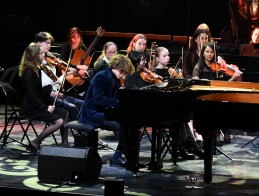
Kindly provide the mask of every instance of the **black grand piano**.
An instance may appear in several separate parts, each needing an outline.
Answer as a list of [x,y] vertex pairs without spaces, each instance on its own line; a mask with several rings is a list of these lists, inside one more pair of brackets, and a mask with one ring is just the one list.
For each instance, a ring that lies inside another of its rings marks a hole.
[[[202,135],[204,140],[204,182],[208,184],[212,181],[212,164],[216,131],[216,129],[226,129],[230,128],[244,130],[254,130],[258,129],[257,115],[253,115],[259,111],[259,83],[243,82],[215,81],[199,80],[171,79],[160,85],[151,85],[139,90],[119,89],[118,96],[119,101],[117,107],[107,111],[105,114],[108,119],[117,121],[123,124],[134,124],[142,126],[155,127],[164,127],[178,119],[192,114],[196,131]],[[152,144],[151,161],[161,163],[160,156],[155,159],[154,151],[157,151],[157,143],[153,142],[154,136],[152,134]]]

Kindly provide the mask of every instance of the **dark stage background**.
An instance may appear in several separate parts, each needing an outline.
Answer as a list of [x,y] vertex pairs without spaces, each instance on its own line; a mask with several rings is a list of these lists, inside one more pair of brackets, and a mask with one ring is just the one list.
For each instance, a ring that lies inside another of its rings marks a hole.
[[[26,0],[20,1],[14,1],[10,0],[5,2],[6,6],[1,6],[0,11],[1,14],[0,19],[1,28],[0,35],[0,40],[2,44],[2,60],[0,66],[4,67],[9,67],[18,65],[22,53],[26,45],[34,40],[34,35],[41,31],[47,31],[51,32],[55,39],[55,46],[52,51],[58,51],[58,46],[67,40],[67,30],[75,25],[84,31],[95,31],[99,25],[104,25],[107,32],[121,32],[168,35],[191,36],[198,24],[205,22],[210,26],[213,37],[219,37],[223,36],[229,38],[229,29],[231,17],[229,7],[229,0],[214,1],[215,5],[211,6],[212,2],[201,0],[194,1],[188,0],[175,1],[165,0],[109,0],[111,1],[97,0],[85,1],[79,0],[68,3],[61,1],[47,0],[35,2]],[[108,40],[115,41],[121,50],[125,49],[131,38],[124,38],[118,39],[111,37],[104,37],[99,40],[95,50],[101,50],[103,43]],[[94,37],[84,35],[84,41],[86,45],[90,44]],[[231,42],[233,40],[224,38],[224,42]],[[172,45],[175,43],[164,43]]]

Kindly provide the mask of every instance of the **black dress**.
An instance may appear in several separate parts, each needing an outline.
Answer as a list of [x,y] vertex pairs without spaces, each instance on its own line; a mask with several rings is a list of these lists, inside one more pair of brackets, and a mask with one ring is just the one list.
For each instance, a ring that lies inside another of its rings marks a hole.
[[[36,120],[40,120],[48,122],[53,122],[61,118],[66,119],[67,113],[68,112],[64,109],[56,107],[53,113],[49,112],[48,109],[48,105],[43,101],[46,100],[50,101],[51,99],[50,95],[48,95],[49,99],[45,97],[43,100],[43,94],[41,80],[37,75],[32,69],[28,68],[24,73],[22,77],[22,84],[24,92],[24,96],[22,101],[20,114],[29,117]],[[40,70],[39,73],[40,75]]]

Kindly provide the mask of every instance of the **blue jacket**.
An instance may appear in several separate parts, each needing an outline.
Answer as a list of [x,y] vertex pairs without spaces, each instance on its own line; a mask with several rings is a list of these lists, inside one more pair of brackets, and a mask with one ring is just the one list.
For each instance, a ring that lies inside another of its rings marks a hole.
[[95,127],[102,127],[103,123],[105,119],[104,114],[105,109],[115,107],[118,101],[115,97],[116,91],[119,89],[120,85],[119,81],[113,73],[111,69],[107,67],[97,73],[96,74],[91,81],[86,94],[83,105],[82,105],[80,113],[78,117],[79,122],[86,124],[89,124]]

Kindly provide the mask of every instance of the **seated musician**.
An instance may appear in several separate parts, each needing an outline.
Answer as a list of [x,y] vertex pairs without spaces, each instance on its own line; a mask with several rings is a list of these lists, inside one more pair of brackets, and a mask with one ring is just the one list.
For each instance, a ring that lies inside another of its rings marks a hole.
[[[55,82],[44,72],[46,71],[41,70],[42,78],[41,76],[43,90],[44,94],[51,95],[51,96],[54,100],[56,99],[55,105],[59,107],[61,107],[69,111],[69,120],[75,120],[77,117],[80,109],[83,103],[83,100],[75,98],[74,97],[63,94],[63,92],[58,90],[61,88],[62,81],[64,76],[63,75],[59,77],[57,81]],[[48,32],[40,32],[35,35],[35,43],[36,43],[41,46],[42,49],[45,55],[45,57],[42,62],[47,68],[50,72],[51,71],[54,76],[57,77],[56,74],[57,70],[56,66],[51,65],[46,62],[46,54],[49,52],[51,45],[54,41],[54,39],[52,35]],[[71,72],[75,72],[74,71],[71,67]]]
[[[153,83],[158,83],[160,82],[162,77],[155,74],[154,73],[153,79],[151,79],[152,75],[146,74],[148,75],[142,75],[143,69],[143,67],[147,69],[145,53],[143,52],[135,51],[131,51],[128,55],[132,62],[135,67],[136,72],[125,79],[125,89],[138,89],[142,87],[144,87]],[[139,131],[141,127],[136,126],[132,126],[128,132],[129,133],[129,137],[127,138],[131,141],[129,143],[131,144],[129,148],[131,148],[129,156],[131,160],[127,161],[132,170],[138,171],[138,167],[139,163],[138,157],[139,149],[139,140],[136,138],[139,138]],[[177,145],[176,149],[177,148],[179,148],[179,153],[182,159],[188,160],[193,159],[194,159],[194,155],[193,154],[189,154],[184,148],[181,142],[182,139],[175,139],[181,143],[175,145]],[[179,134],[182,132],[178,131],[176,132],[178,133],[174,133],[175,137],[180,137],[186,134]],[[183,124],[178,124],[178,126],[175,124],[171,126],[177,127],[180,128],[176,130],[181,130],[181,125]],[[200,155],[201,153],[203,157],[203,151],[200,150]],[[144,77],[147,76],[147,78]],[[169,57],[164,57],[167,58]]]
[[[209,42],[202,46],[201,54],[199,58],[198,63],[195,65],[192,76],[192,79],[198,79],[219,80],[226,80],[231,81],[240,80],[242,73],[238,68],[237,66],[233,65],[229,65],[219,56],[217,56],[217,49],[215,46],[215,43],[214,43]],[[216,50],[215,52],[214,47]]]
[[[157,47],[155,50],[155,61],[154,66],[155,64],[155,68],[153,71],[157,74],[163,77],[164,78],[183,78],[183,75],[181,70],[176,67],[174,68],[170,67],[172,68],[167,67],[169,63],[170,59],[170,54],[167,48],[163,47]],[[176,66],[178,66],[177,64]]]
[[113,42],[109,41],[104,44],[102,52],[95,62],[94,65],[93,75],[94,75],[99,71],[108,66],[110,58],[115,55],[117,54],[117,45]]
[[117,54],[111,58],[109,62],[109,66],[104,68],[97,73],[96,73],[91,82],[85,96],[83,105],[78,118],[79,122],[91,125],[98,128],[115,131],[119,131],[119,142],[116,150],[113,156],[110,160],[111,165],[125,166],[125,162],[122,158],[122,154],[124,153],[127,159],[127,154],[125,149],[125,145],[124,131],[123,127],[115,121],[110,121],[106,120],[104,115],[105,109],[114,107],[117,105],[118,101],[115,96],[116,92],[120,87],[120,79],[125,78],[125,76],[133,72],[133,67],[130,60],[126,56],[121,54]]
[[[214,44],[215,43],[207,42],[202,48],[200,57],[193,71],[193,79],[199,79],[216,80],[237,81],[235,80],[240,81],[241,79],[242,72],[239,70],[237,66],[233,65],[229,65],[219,56],[217,56],[217,49]],[[230,143],[230,134],[229,130],[223,130],[224,135],[224,139],[226,143]],[[215,59],[217,59],[217,62],[215,62]]]
[[[78,97],[81,92],[80,92],[82,89],[83,93],[88,86],[87,73],[88,72],[86,72],[89,66],[91,59],[90,54],[86,56],[85,55],[84,62],[80,62],[84,55],[87,50],[87,48],[84,43],[81,30],[77,27],[73,27],[69,29],[67,42],[66,42],[61,46],[60,59],[64,61],[69,63],[69,66],[74,68],[77,70],[76,74],[70,75],[68,80],[65,81],[64,88],[65,90],[69,90],[70,91],[66,93],[74,97]],[[78,86],[77,83],[81,83]]]

